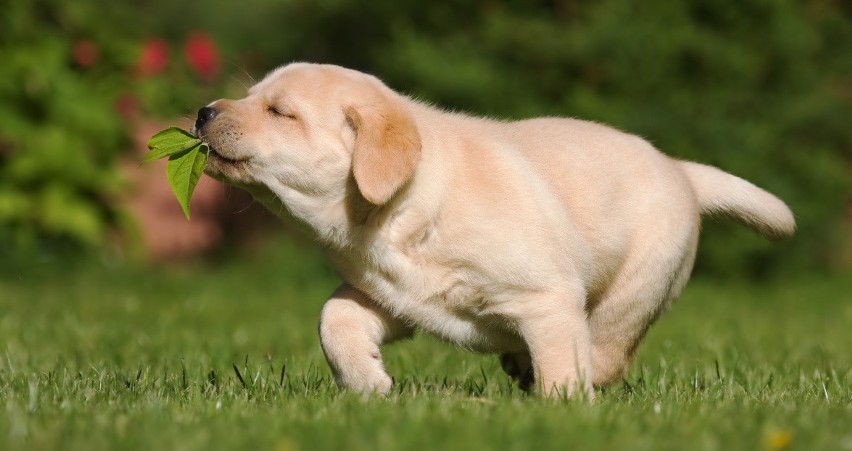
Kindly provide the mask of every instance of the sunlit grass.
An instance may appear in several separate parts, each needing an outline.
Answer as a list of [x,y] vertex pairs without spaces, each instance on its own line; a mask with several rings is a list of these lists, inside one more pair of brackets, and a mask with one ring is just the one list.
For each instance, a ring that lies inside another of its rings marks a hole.
[[2,269],[0,291],[0,449],[612,449],[852,449],[852,279],[817,277],[754,286],[697,279],[650,333],[625,381],[598,393],[597,402],[540,399],[521,392],[502,373],[495,357],[475,355],[423,336],[385,348],[385,361],[396,383],[389,397],[366,399],[337,391],[319,348],[316,323],[324,297],[336,287],[336,278],[313,248],[281,243],[276,250],[219,257],[215,263],[146,268],[92,262],[78,263],[49,262]]

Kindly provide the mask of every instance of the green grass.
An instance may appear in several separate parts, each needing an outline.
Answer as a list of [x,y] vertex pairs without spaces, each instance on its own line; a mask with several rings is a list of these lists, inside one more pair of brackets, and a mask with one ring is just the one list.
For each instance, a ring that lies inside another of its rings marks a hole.
[[625,382],[599,392],[594,406],[581,401],[539,399],[519,391],[500,370],[496,357],[475,355],[423,336],[385,348],[385,361],[397,384],[390,397],[366,399],[337,392],[319,348],[316,325],[322,302],[338,283],[315,250],[282,243],[276,250],[232,255],[212,263],[149,268],[93,262],[53,262],[1,267],[0,286],[0,449],[266,449],[270,450],[319,449],[722,449],[852,449],[852,278],[811,277],[762,285],[696,280],[650,332]]

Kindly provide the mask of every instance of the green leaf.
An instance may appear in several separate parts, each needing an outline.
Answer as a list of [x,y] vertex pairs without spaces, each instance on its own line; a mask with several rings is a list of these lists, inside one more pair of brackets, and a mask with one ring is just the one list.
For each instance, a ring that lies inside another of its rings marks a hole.
[[208,149],[200,140],[187,131],[173,127],[162,131],[153,136],[148,144],[149,152],[145,157],[144,161],[150,161],[165,157],[169,158],[167,166],[167,178],[172,189],[187,218],[191,218],[189,208],[192,195],[206,165]]
[[167,177],[173,191],[187,218],[190,219],[189,203],[193,192],[202,174],[206,164],[208,156],[208,147],[199,143],[193,147],[180,153],[170,155],[167,167]]
[[158,133],[151,138],[148,144],[149,151],[145,156],[143,160],[147,162],[181,153],[186,151],[201,144],[201,140],[194,136],[188,132],[176,127],[172,127]]

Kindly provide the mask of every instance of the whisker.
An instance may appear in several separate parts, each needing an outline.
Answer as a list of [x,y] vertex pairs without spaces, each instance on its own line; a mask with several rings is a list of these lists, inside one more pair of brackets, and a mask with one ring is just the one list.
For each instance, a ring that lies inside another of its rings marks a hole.
[[256,203],[256,202],[252,197],[252,200],[243,208],[242,209],[232,213],[234,215],[241,214],[247,211],[250,207]]
[[[256,84],[256,81],[252,75],[241,65],[233,61],[229,61],[229,64],[240,71],[248,78],[252,85]],[[247,90],[250,88],[250,85],[246,85],[244,81],[240,79],[235,76],[230,77],[239,83]]]

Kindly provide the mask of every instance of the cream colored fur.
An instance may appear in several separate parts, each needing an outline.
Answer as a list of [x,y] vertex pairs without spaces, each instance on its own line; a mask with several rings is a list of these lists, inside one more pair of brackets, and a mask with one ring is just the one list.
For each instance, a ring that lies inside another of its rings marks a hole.
[[320,332],[323,349],[340,387],[365,392],[388,392],[392,383],[381,362],[380,346],[420,329],[475,352],[501,353],[505,369],[520,381],[533,379],[543,394],[583,392],[593,397],[592,387],[621,379],[645,331],[679,293],[690,275],[698,240],[701,212],[732,216],[771,238],[789,237],[796,227],[790,210],[777,198],[745,181],[712,167],[670,159],[641,138],[598,124],[575,119],[545,118],[505,122],[446,112],[399,95],[372,76],[339,67],[298,63],[279,68],[251,89],[245,99],[213,102],[218,115],[198,131],[212,148],[207,174],[245,188],[272,211],[304,222],[325,249],[344,281],[322,310]]

